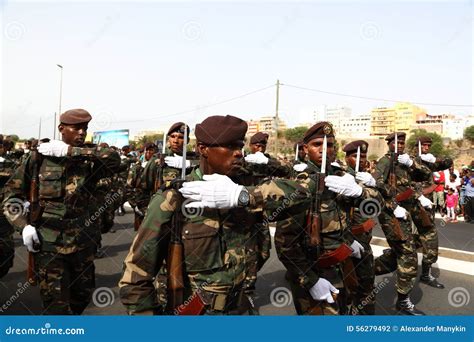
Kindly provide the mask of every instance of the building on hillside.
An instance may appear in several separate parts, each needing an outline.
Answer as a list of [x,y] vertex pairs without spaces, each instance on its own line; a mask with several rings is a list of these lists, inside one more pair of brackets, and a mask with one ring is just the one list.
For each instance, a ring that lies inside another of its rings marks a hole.
[[374,108],[371,112],[371,117],[370,136],[373,137],[384,138],[389,134],[395,131],[395,110],[392,108],[382,107]]
[[371,132],[371,114],[362,114],[364,115],[354,116],[344,120],[341,120],[340,124],[340,128],[338,132],[336,132],[337,136],[340,137],[350,138],[357,139],[365,139],[369,137]]

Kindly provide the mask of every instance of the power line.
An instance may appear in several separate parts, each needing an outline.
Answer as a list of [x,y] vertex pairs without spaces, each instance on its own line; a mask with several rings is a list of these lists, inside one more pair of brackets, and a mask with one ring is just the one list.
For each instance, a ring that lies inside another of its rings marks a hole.
[[292,88],[321,93],[338,96],[348,97],[361,99],[377,101],[394,102],[409,102],[415,104],[429,106],[434,106],[457,107],[474,107],[474,105],[460,104],[449,104],[429,103],[421,102],[407,101],[388,99],[377,98],[353,95],[341,93],[322,90],[308,88],[304,87],[281,83],[280,85]]
[[175,113],[161,116],[160,117],[148,118],[144,119],[132,120],[114,121],[114,123],[123,123],[138,122],[151,121],[169,117],[180,115],[192,112],[196,112],[194,111],[199,110],[205,109],[222,104],[236,100],[256,93],[266,90],[275,86],[273,83],[272,85],[252,91],[241,95],[237,96],[224,100],[211,104],[203,106],[199,106],[196,108]]

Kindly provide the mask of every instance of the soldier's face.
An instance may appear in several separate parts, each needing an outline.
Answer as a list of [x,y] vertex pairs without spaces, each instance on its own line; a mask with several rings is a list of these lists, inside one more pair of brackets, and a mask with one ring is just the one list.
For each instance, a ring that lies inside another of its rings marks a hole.
[[298,151],[298,156],[299,160],[304,160],[306,156],[306,153],[303,147],[300,147]]
[[201,161],[204,161],[203,171],[207,174],[217,173],[231,177],[236,175],[243,165],[243,156],[242,149],[244,145],[244,141],[238,141],[234,143],[226,146],[207,146],[199,144],[198,147],[201,157]]
[[257,143],[255,144],[250,144],[250,149],[252,154],[253,153],[260,152],[265,153],[266,149],[266,145],[265,144]]
[[183,150],[184,140],[184,133],[174,132],[168,136],[168,144],[170,149],[173,153],[177,153],[181,154]]
[[[402,154],[404,153],[405,145],[405,140],[403,139],[398,139],[398,148],[397,152],[398,154]],[[389,145],[389,149],[391,152],[395,152],[395,139],[391,141],[390,142],[388,145]]]
[[425,144],[421,144],[421,149],[423,154],[425,154],[429,153],[431,145],[430,143],[423,143]]
[[63,124],[59,124],[58,128],[62,136],[63,142],[72,146],[78,147],[83,145],[87,134],[88,125],[86,122],[81,124],[69,125]]
[[155,153],[155,149],[153,148],[149,148],[145,151],[145,155],[144,157],[146,161],[150,160],[153,156]]
[[[356,166],[357,154],[356,152],[349,155],[346,155],[345,160],[346,162],[351,168],[355,170]],[[367,153],[360,153],[360,160],[359,167],[359,171],[364,171],[366,170],[367,162]]]
[[[322,162],[323,143],[324,138],[316,138],[310,141],[309,143],[304,145],[304,150],[308,157],[312,162],[318,166],[321,166]],[[335,155],[334,147],[335,141],[335,137],[327,137],[327,160],[331,160],[331,156]]]

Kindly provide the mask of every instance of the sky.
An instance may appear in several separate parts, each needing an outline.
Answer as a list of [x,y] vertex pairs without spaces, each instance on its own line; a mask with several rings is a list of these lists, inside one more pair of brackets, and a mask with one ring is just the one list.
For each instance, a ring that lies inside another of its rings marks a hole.
[[[144,130],[167,129],[173,122],[184,121],[193,127],[209,115],[235,115],[247,120],[275,114],[276,80],[281,81],[279,115],[290,126],[311,122],[313,111],[323,105],[340,105],[352,107],[353,114],[369,113],[372,108],[393,105],[392,100],[419,102],[430,114],[451,113],[463,115],[473,114],[473,1],[369,1],[243,2],[89,1],[85,2],[49,1],[24,2],[0,0],[1,20],[1,64],[0,133],[17,134],[22,137],[38,136],[41,116],[41,137],[52,137],[54,113],[59,111],[60,69],[57,64],[63,65],[63,74],[61,111],[73,108],[86,108],[93,116],[89,131],[129,128],[132,134]],[[372,100],[322,93],[302,88],[380,99]]]

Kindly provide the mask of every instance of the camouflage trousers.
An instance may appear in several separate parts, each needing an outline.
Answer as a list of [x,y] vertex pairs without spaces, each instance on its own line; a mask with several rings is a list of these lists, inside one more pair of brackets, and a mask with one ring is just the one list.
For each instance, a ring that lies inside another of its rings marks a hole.
[[358,283],[356,291],[351,294],[351,313],[355,315],[375,315],[375,299],[374,284],[375,280],[374,265],[374,259],[370,243],[360,240],[356,238],[359,243],[361,243],[365,250],[360,259],[352,258],[354,265]]
[[302,286],[290,275],[289,280],[295,309],[298,315],[337,315],[344,314],[348,305],[347,297],[347,293],[341,280],[342,278],[342,274],[337,266],[332,268],[320,270],[320,276],[331,282],[339,291],[335,303],[329,304],[326,300],[322,301],[314,300],[308,290]]
[[[410,215],[412,216],[416,231],[414,233],[414,238],[415,244],[417,248],[421,247],[423,252],[423,256],[422,263],[426,265],[431,265],[437,261],[439,248],[438,237],[437,229],[431,211],[423,209],[418,205],[414,205],[410,211]],[[424,224],[421,218],[421,210],[425,210],[426,215],[430,220]]]
[[90,303],[95,284],[94,248],[90,247],[74,253],[68,254],[61,254],[53,252],[47,252],[41,251],[34,254],[35,269],[40,289],[40,293],[43,303],[43,314],[52,315],[80,315]]
[[14,242],[13,235],[14,231],[12,227],[9,223],[4,216],[0,216],[0,278],[4,277],[8,273],[9,269],[13,266],[14,254]]
[[392,220],[393,214],[384,209],[379,216],[379,220],[391,251],[385,252],[374,261],[375,275],[380,275],[392,272],[397,271],[396,291],[402,294],[409,294],[414,286],[417,274],[417,259],[416,248],[413,237],[412,230],[412,220],[410,215],[404,220],[398,220],[400,224],[403,235],[403,239],[401,239],[394,234],[393,224]]
[[247,274],[244,287],[247,293],[253,293],[255,290],[255,286],[257,278],[257,273],[263,266],[268,259],[270,255],[271,243],[271,239],[268,225],[262,224],[256,224],[257,230],[250,240],[246,242],[249,252],[248,259],[248,265]]

